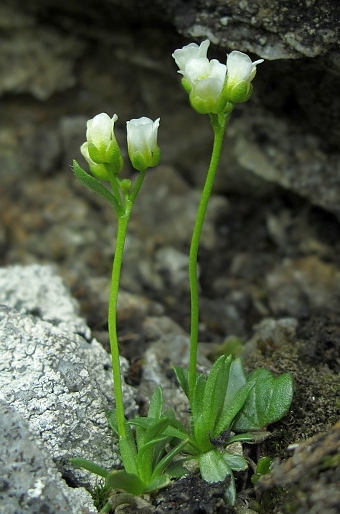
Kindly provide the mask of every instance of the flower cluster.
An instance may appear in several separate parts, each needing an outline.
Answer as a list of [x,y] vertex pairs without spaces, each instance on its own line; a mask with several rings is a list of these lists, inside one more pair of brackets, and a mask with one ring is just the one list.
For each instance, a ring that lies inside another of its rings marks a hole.
[[[88,163],[92,174],[100,180],[109,180],[110,173],[119,174],[123,167],[123,158],[114,134],[114,125],[118,118],[116,114],[111,118],[105,113],[100,113],[87,122],[86,142],[81,147],[81,152]],[[153,121],[145,116],[139,119],[133,119],[127,122],[127,140],[129,157],[134,168],[139,171],[143,171],[158,164],[160,159],[160,150],[157,144],[157,136],[160,118],[153,122]]]
[[215,59],[209,60],[207,57],[207,51],[210,44],[210,40],[205,40],[198,46],[195,42],[185,46],[181,49],[174,50],[173,57],[179,69],[179,73],[183,75],[182,84],[189,95],[190,102],[194,109],[202,114],[206,114],[210,113],[217,114],[224,111],[228,103],[238,103],[247,101],[251,97],[252,87],[251,82],[254,78],[256,73],[256,66],[264,61],[262,59],[252,62],[249,56],[239,51],[232,51],[227,57],[226,65],[221,63]]

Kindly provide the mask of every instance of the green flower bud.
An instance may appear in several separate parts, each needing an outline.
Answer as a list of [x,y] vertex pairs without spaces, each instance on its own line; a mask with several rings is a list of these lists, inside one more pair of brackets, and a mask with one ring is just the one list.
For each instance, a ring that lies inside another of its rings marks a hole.
[[139,171],[143,171],[158,164],[160,159],[160,149],[157,144],[157,136],[160,118],[153,122],[150,118],[145,117],[138,119],[133,119],[127,122],[127,140],[129,157],[134,168]]
[[92,119],[87,122],[87,131],[86,135],[87,141],[87,149],[88,155],[92,162],[96,164],[109,164],[113,173],[119,173],[123,166],[123,159],[117,142],[114,133],[114,123],[118,118],[116,114],[111,119],[105,112],[97,115]]
[[249,56],[239,51],[232,51],[227,57],[227,76],[224,88],[223,89],[223,95],[229,102],[236,103],[241,103],[246,101],[250,98],[252,91],[252,87],[251,82],[254,78],[256,74],[256,66],[264,61],[262,59],[252,62]]

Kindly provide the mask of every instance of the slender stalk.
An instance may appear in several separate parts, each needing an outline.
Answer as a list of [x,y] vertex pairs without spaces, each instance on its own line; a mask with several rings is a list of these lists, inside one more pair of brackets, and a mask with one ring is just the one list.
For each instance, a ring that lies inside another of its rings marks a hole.
[[199,313],[199,297],[198,290],[197,259],[199,246],[202,230],[215,176],[220,158],[226,126],[230,113],[218,116],[216,115],[211,115],[211,122],[214,133],[214,140],[212,153],[209,167],[200,202],[194,227],[189,254],[189,275],[191,302],[191,317],[190,340],[189,375],[189,395],[190,401],[192,401],[196,380],[197,355],[198,339]]
[[113,263],[109,301],[108,324],[113,376],[114,382],[114,393],[116,405],[116,409],[118,432],[120,437],[126,436],[121,374],[121,369],[119,357],[119,348],[117,332],[117,304],[123,256],[128,225],[134,201],[145,177],[145,171],[139,173],[134,187],[130,195],[126,195],[125,210],[123,215],[118,216],[118,223],[116,241],[116,245]]
[[121,269],[127,230],[128,223],[131,210],[118,218],[118,224],[116,241],[116,245],[113,263],[109,301],[108,324],[110,345],[112,364],[112,370],[114,382],[113,386],[115,399],[118,429],[119,437],[126,437],[124,410],[121,375],[121,369],[119,357],[119,349],[117,331],[117,304]]

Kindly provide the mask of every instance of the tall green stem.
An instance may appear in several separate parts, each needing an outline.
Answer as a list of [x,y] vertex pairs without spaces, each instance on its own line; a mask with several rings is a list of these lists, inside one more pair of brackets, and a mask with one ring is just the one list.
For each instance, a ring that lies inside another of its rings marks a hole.
[[196,380],[197,355],[198,339],[199,313],[199,297],[198,290],[197,259],[199,246],[202,230],[209,201],[221,153],[226,126],[230,113],[218,115],[211,115],[211,122],[214,133],[214,140],[212,153],[210,163],[199,206],[193,232],[189,255],[189,275],[191,302],[191,317],[190,340],[189,375],[189,396],[192,401]]
[[117,305],[120,277],[123,256],[127,229],[129,219],[131,210],[118,218],[118,225],[114,258],[112,272],[110,294],[109,301],[108,324],[113,376],[114,382],[114,391],[118,429],[119,436],[124,437],[126,436],[123,397],[122,391],[121,370],[119,356],[119,349],[117,331]]
[[126,237],[128,224],[130,217],[133,204],[145,176],[145,171],[139,173],[136,183],[131,193],[126,196],[124,214],[118,216],[118,223],[116,241],[116,245],[113,263],[109,301],[108,324],[113,376],[114,382],[114,392],[116,407],[116,411],[118,430],[119,437],[126,437],[124,410],[120,362],[119,357],[119,348],[117,332],[117,304],[123,256]]

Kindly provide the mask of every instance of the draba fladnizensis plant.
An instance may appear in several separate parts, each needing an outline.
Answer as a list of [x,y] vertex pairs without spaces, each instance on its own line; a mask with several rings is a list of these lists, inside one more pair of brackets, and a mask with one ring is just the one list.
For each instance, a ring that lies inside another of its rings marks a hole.
[[189,273],[191,308],[190,355],[188,368],[175,368],[177,380],[188,399],[190,407],[190,422],[186,427],[177,419],[173,410],[163,410],[163,391],[158,385],[151,398],[147,416],[126,420],[124,411],[117,331],[117,302],[124,247],[131,211],[148,169],[159,164],[161,154],[157,142],[159,119],[153,121],[146,117],[127,121],[127,143],[128,155],[132,165],[138,173],[135,181],[122,177],[123,158],[114,134],[114,126],[118,118],[116,114],[111,118],[105,113],[99,114],[87,122],[86,142],[81,146],[81,152],[89,165],[89,172],[81,168],[77,161],[73,161],[73,170],[78,180],[85,186],[106,199],[113,207],[118,223],[109,302],[108,324],[112,362],[115,409],[107,413],[108,423],[118,436],[122,469],[110,470],[81,458],[70,459],[73,463],[103,477],[108,490],[118,489],[136,495],[154,491],[169,484],[171,479],[189,473],[185,463],[193,460],[197,462],[202,478],[209,482],[226,481],[225,501],[234,505],[236,493],[233,472],[247,469],[247,462],[240,451],[235,451],[235,446],[240,447],[240,443],[257,439],[269,424],[279,420],[288,412],[293,397],[293,381],[289,373],[275,377],[267,369],[256,369],[247,375],[240,358],[222,355],[213,365],[208,375],[197,371],[198,326],[199,320],[199,298],[197,258],[202,229],[211,192],[220,157],[227,124],[235,105],[247,101],[252,93],[252,81],[262,59],[252,62],[249,56],[239,51],[232,51],[224,64],[215,59],[208,60],[209,39],[199,45],[192,43],[174,51],[173,57],[182,77],[181,82],[188,95],[191,106],[199,113],[209,115],[214,137],[212,152],[193,231],[189,254]]

